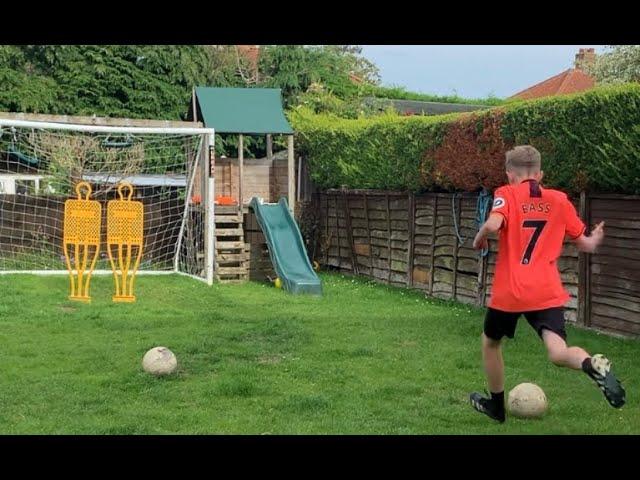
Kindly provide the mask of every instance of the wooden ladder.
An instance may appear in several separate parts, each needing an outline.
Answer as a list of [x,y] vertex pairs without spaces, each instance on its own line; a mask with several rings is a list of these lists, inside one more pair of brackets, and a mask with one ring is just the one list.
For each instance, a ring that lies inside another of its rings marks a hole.
[[227,283],[243,282],[248,280],[249,264],[248,246],[244,241],[243,215],[237,206],[215,206],[215,276],[218,282]]

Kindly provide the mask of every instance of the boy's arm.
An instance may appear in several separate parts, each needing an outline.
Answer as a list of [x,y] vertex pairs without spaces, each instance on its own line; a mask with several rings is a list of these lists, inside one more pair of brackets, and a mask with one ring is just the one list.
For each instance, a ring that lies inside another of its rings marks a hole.
[[596,249],[601,243],[604,237],[604,222],[599,222],[588,237],[583,234],[573,240],[578,247],[579,251],[587,253],[595,253]]
[[600,222],[593,230],[590,236],[585,236],[586,227],[578,215],[574,205],[565,197],[565,232],[576,245],[581,252],[590,253],[594,253],[604,238],[604,222]]
[[492,213],[489,218],[482,226],[478,232],[474,240],[473,245],[474,249],[482,250],[488,248],[488,241],[487,239],[490,234],[499,231],[504,221],[504,216],[500,213]]
[[473,249],[484,250],[488,249],[488,241],[487,239],[489,235],[498,231],[506,224],[511,206],[508,200],[509,194],[507,186],[495,189],[493,205],[489,217],[479,230],[474,240],[473,245]]

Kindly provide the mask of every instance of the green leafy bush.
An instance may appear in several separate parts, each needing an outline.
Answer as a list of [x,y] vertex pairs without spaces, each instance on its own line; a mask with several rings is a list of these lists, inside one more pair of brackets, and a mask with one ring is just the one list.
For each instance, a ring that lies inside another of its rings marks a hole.
[[483,187],[494,188],[504,180],[502,159],[505,150],[516,144],[530,144],[541,150],[546,184],[575,193],[585,189],[590,191],[640,193],[640,84],[629,84],[621,86],[604,87],[580,94],[515,103],[479,112],[427,117],[405,117],[389,114],[378,117],[347,120],[330,115],[314,115],[307,110],[298,110],[290,116],[300,138],[299,147],[309,160],[311,176],[322,187],[338,187],[386,189],[441,189],[474,191]]
[[9,111],[34,112],[50,111],[56,103],[56,82],[51,78],[33,71],[21,47],[10,45],[0,45],[0,103],[0,110]]
[[315,115],[307,109],[300,108],[290,114],[290,118],[298,134],[298,149],[306,153],[310,163],[311,176],[318,185],[324,188],[346,186],[354,188],[401,189],[420,189],[420,161],[423,152],[439,140],[439,135],[444,124],[440,118],[418,116],[404,117],[391,113],[369,118],[345,119],[329,114]]
[[546,183],[564,188],[573,192],[578,192],[583,189],[604,192],[640,193],[640,84],[628,84],[620,86],[599,88],[582,94],[536,100],[516,105],[506,110],[502,128],[502,137],[515,144],[530,144],[541,150]]

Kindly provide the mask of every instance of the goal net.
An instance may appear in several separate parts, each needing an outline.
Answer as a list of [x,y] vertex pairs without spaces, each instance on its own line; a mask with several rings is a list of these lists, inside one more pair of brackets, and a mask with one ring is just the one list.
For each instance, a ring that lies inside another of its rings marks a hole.
[[209,141],[213,134],[213,130],[201,128],[168,128],[114,127],[48,123],[0,119],[0,273],[67,273],[63,245],[63,232],[65,200],[77,198],[75,187],[80,182],[87,182],[92,188],[91,200],[98,200],[102,205],[101,247],[94,273],[112,273],[105,244],[107,201],[118,198],[117,187],[123,180],[134,187],[133,200],[143,202],[144,216],[143,254],[138,273],[181,273],[209,281],[207,254],[207,204],[202,197],[207,193]]

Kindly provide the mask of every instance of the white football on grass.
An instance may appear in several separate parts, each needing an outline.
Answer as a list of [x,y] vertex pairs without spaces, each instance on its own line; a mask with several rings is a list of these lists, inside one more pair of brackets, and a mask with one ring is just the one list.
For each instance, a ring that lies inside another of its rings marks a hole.
[[168,348],[161,346],[150,349],[144,356],[142,362],[143,369],[148,373],[158,376],[171,374],[177,369],[177,360],[174,354]]
[[532,383],[522,383],[513,388],[509,393],[508,400],[508,408],[510,413],[516,417],[525,418],[540,418],[546,413],[548,406],[548,402],[544,391],[538,386]]

